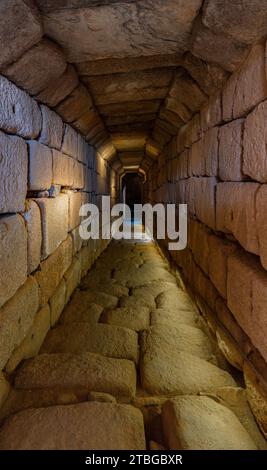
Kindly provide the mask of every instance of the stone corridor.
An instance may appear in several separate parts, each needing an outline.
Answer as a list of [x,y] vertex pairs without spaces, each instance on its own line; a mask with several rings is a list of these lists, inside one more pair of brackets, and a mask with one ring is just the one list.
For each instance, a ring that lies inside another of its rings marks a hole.
[[[267,0],[0,0],[0,449],[122,449],[266,449],[267,430]],[[165,232],[157,237],[156,224],[149,231],[154,239],[115,241],[110,223],[120,216],[117,204],[128,204],[128,222],[136,203],[153,208],[153,220],[158,210]],[[91,237],[81,236],[80,228],[84,226],[93,206],[92,222],[98,221],[100,233],[91,223]],[[181,205],[188,220],[181,231]],[[172,225],[166,216],[171,204],[173,211]],[[182,250],[172,248],[181,239]]]
[[[0,420],[6,419],[0,430],[0,449],[148,449],[152,450],[173,449],[239,449],[244,450],[267,449],[266,442],[259,430],[248,405],[241,378],[227,363],[220,352],[215,339],[191,298],[185,290],[177,272],[173,272],[153,241],[117,241],[113,240],[78,287],[57,322],[47,335],[38,355],[23,362],[13,374],[13,389],[1,410]],[[22,343],[18,356],[29,346]]]

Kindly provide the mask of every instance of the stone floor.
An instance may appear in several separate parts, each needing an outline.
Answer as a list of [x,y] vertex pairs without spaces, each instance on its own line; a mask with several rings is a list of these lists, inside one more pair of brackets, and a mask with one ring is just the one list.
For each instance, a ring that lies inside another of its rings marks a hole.
[[151,449],[262,449],[266,447],[264,439],[258,429],[246,400],[245,392],[218,351],[217,345],[195,306],[152,241],[112,241],[76,291],[57,324],[48,334],[38,356],[21,364],[14,375],[14,388],[0,413],[0,449]]

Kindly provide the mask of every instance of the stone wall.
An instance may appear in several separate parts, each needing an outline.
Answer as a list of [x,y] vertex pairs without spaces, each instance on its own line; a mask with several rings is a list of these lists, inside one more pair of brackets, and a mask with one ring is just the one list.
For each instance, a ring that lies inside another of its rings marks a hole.
[[267,89],[265,47],[261,44],[255,46],[243,66],[229,78],[222,91],[212,96],[209,100],[178,133],[164,149],[149,176],[149,199],[154,202],[187,203],[189,216],[188,247],[183,251],[169,253],[175,264],[180,267],[185,281],[196,297],[199,307],[218,339],[221,349],[230,363],[245,372],[245,379],[250,396],[256,397],[258,405],[252,399],[254,408],[260,405],[263,396],[267,397],[267,338],[267,272],[267,169],[266,146]]
[[[39,104],[24,91],[18,88],[5,77],[0,76],[0,253],[0,369],[10,373],[22,359],[36,354],[49,328],[55,324],[73,291],[99,254],[107,246],[108,240],[95,240],[83,241],[79,235],[79,211],[81,203],[94,202],[99,206],[101,194],[111,195],[113,203],[116,198],[117,176],[102,157],[74,128],[64,122],[60,116],[45,105]],[[5,389],[3,376],[0,371],[1,391]]]

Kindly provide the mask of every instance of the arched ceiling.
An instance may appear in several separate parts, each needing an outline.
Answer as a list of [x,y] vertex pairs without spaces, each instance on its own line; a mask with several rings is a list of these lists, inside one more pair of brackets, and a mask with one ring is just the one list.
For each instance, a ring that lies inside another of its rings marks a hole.
[[[163,148],[178,131],[199,109],[206,100],[220,89],[229,74],[235,70],[245,59],[250,46],[266,34],[267,22],[267,2],[258,0],[141,0],[2,0],[0,7],[0,21],[3,32],[0,36],[1,49],[0,72],[33,95],[40,101],[51,106],[87,138],[115,168],[130,169],[137,166],[146,171],[161,152]],[[14,24],[14,13],[19,19]]]

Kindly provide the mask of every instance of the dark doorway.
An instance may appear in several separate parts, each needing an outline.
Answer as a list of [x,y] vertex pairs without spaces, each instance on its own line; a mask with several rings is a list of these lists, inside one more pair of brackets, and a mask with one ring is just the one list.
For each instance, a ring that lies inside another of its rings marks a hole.
[[137,173],[126,173],[123,178],[122,183],[122,191],[124,192],[125,196],[124,202],[130,207],[132,218],[134,215],[134,204],[142,204],[143,200],[143,178]]

